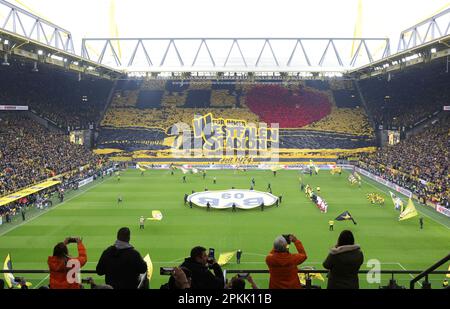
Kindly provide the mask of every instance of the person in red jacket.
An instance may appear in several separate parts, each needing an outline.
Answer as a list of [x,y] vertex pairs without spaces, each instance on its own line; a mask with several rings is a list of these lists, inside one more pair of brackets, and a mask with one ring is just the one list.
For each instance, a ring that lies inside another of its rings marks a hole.
[[[80,238],[67,238],[62,242],[58,243],[54,248],[53,255],[48,257],[48,262],[50,273],[50,289],[81,289],[81,284],[76,282],[75,277],[77,275],[68,274],[77,264],[82,267],[86,264],[87,260],[86,250]],[[77,243],[78,253],[78,257],[73,258],[68,255],[68,251],[67,244],[72,243]]]
[[[270,274],[269,289],[297,289],[301,288],[300,281],[299,281],[297,265],[303,263],[307,258],[305,250],[300,240],[298,240],[293,234],[288,236],[280,236],[275,239],[273,249],[266,258],[266,264],[268,265]],[[299,253],[293,254],[289,253],[288,244],[289,239],[289,243],[293,242],[298,252]]]

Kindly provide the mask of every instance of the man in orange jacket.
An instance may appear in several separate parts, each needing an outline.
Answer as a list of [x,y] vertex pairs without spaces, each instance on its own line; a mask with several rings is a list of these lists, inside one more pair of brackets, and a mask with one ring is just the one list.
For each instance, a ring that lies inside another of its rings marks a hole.
[[[301,264],[308,258],[301,242],[293,235],[288,236],[280,236],[275,239],[274,243],[274,247],[266,258],[266,263],[269,268],[270,276],[269,289],[297,289],[301,288],[298,273],[297,265]],[[299,253],[293,254],[289,253],[288,246],[288,241],[294,243],[298,252]]]
[[[48,263],[50,271],[50,289],[80,289],[81,285],[75,281],[75,277],[67,273],[73,269],[73,268],[79,265],[80,268],[86,264],[87,260],[86,250],[80,238],[67,238],[62,242],[58,243],[54,248],[53,255],[48,257]],[[78,252],[78,257],[73,258],[68,255],[68,251],[67,244],[77,242]]]

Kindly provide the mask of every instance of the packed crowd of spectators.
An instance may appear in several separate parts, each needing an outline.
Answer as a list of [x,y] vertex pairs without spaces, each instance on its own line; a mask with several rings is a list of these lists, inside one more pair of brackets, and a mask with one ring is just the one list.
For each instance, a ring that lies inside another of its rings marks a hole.
[[302,129],[292,130],[293,129],[285,130],[281,129],[279,132],[279,148],[306,149],[350,149],[370,147],[376,146],[373,137],[361,136],[357,136],[332,132],[327,132],[307,131]]
[[108,96],[112,86],[112,82],[105,80],[83,79],[79,80],[77,74],[64,72],[47,68],[44,66],[40,67],[39,72],[31,72],[30,67],[16,63],[12,63],[10,67],[0,66],[0,105],[26,105],[37,114],[42,117],[46,118],[65,130],[68,128],[86,128],[91,124],[99,120],[101,113],[105,107]]
[[251,111],[259,116],[262,121],[268,123],[279,123],[280,128],[296,128],[305,126],[321,119],[330,114],[332,105],[328,97],[323,93],[299,89],[301,90],[291,91],[283,87],[277,86],[256,86],[246,93],[246,104]]
[[362,108],[333,108],[330,114],[324,118],[318,121],[308,125],[301,128],[303,129],[321,131],[333,132],[342,133],[348,133],[360,136],[374,136],[374,131],[368,120],[367,114],[365,112]]
[[153,150],[170,149],[170,147],[164,144],[164,140],[167,136],[164,131],[157,129],[135,128],[137,129],[121,128],[117,128],[113,129],[109,128],[102,128],[98,139],[97,140],[97,148],[104,148],[121,149],[126,151],[147,150]]
[[449,208],[450,194],[450,116],[442,118],[440,122],[430,126],[419,134],[410,137],[393,146],[387,146],[372,154],[362,156],[359,164],[370,171],[382,176],[391,181],[407,188],[419,196],[422,201],[428,200]]
[[446,71],[446,58],[442,60],[435,60],[425,65],[417,65],[402,71],[385,76],[362,80],[359,82],[362,93],[365,98],[367,106],[377,125],[385,125],[386,127],[411,128],[418,122],[437,111],[442,111],[444,105],[449,105],[448,100],[450,93],[450,75]]
[[[215,118],[234,119],[242,119],[255,123],[271,121],[280,125],[280,148],[319,149],[335,148],[350,149],[373,146],[375,142],[373,138],[373,130],[363,109],[359,107],[359,101],[355,98],[351,83],[333,83],[333,92],[325,92],[312,88],[306,88],[300,84],[285,84],[281,83],[270,85],[228,83],[224,84],[196,83],[167,81],[166,83],[157,81],[153,82],[143,82],[140,89],[149,92],[146,96],[149,100],[157,100],[146,103],[161,108],[138,108],[137,103],[133,106],[127,106],[129,98],[120,96],[114,99],[102,122],[103,128],[100,132],[98,145],[103,148],[136,149],[160,149],[162,137],[145,134],[138,130],[137,138],[129,135],[131,131],[140,128],[166,130],[176,123],[183,122],[191,126],[195,114],[202,115],[212,113]],[[136,98],[136,88],[128,88],[121,89],[121,94],[128,94]],[[199,107],[192,98],[197,96],[206,107]],[[287,127],[300,128],[308,131],[292,130],[282,130]],[[187,97],[190,97],[190,107],[185,106]],[[341,107],[333,106],[333,100]],[[211,91],[211,96],[207,98],[206,93]],[[336,99],[332,98],[336,92]]]
[[215,118],[234,119],[244,119],[250,122],[258,123],[259,117],[252,113],[248,109],[220,108],[173,108],[149,109],[113,108],[107,109],[107,111],[101,124],[103,127],[128,128],[132,127],[149,128],[155,128],[168,129],[177,123],[182,122],[192,126],[192,122],[195,114],[204,115],[212,113]]
[[95,155],[80,145],[76,145],[69,142],[68,136],[54,131],[50,131],[25,116],[27,115],[15,112],[8,113],[4,112],[0,114],[0,196],[13,192],[53,176],[76,170],[83,166],[89,165],[96,166],[101,162],[101,158]]
[[[126,127],[161,128],[166,129],[180,121],[191,124],[194,114],[204,115],[211,112],[217,118],[241,119],[254,122],[278,123],[281,128],[298,128],[306,126],[306,129],[312,130],[345,133],[357,135],[372,135],[373,131],[364,110],[359,106],[359,102],[356,98],[351,84],[345,81],[333,84],[333,91],[326,89],[321,90],[314,88],[315,83],[310,87],[305,87],[303,83],[283,83],[279,81],[273,84],[242,83],[229,81],[223,84],[209,81],[200,82],[180,81],[144,81],[138,86],[130,88],[128,84],[122,83],[116,89],[116,94],[102,122],[102,126],[122,128]],[[331,102],[336,101],[336,106]]]

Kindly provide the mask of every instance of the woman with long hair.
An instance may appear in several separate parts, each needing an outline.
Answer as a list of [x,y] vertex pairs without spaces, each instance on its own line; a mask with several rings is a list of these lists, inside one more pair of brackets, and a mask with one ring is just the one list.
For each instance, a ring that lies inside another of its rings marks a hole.
[[328,282],[327,289],[358,289],[359,285],[358,272],[364,260],[363,254],[359,245],[355,244],[353,233],[348,230],[343,230],[339,236],[337,244],[335,247],[331,248],[329,253],[326,259],[323,263],[323,267],[329,270],[328,277]]
[[[78,282],[77,273],[86,263],[87,259],[86,250],[80,238],[67,238],[62,242],[58,243],[54,248],[53,255],[48,257],[48,263],[50,271],[50,289],[80,289],[82,285]],[[74,258],[69,256],[67,245],[70,243],[77,243],[78,253],[78,257]]]

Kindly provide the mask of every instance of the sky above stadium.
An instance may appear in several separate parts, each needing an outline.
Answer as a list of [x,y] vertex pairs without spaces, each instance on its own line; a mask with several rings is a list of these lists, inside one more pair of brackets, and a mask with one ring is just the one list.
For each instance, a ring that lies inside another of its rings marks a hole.
[[103,37],[267,37],[372,37],[391,39],[391,51],[395,53],[398,43],[399,35],[401,31],[445,9],[450,7],[450,0],[315,0],[228,0],[224,1],[204,0],[33,0],[8,0],[13,3],[72,32],[76,53],[80,54],[82,38]]

